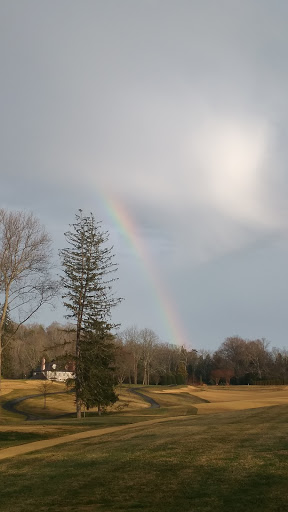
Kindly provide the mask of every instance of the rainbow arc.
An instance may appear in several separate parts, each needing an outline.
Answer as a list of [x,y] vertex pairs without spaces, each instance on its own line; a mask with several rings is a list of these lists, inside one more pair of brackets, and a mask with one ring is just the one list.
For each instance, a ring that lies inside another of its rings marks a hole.
[[126,207],[118,200],[114,197],[105,195],[102,199],[104,199],[105,207],[110,217],[117,228],[123,235],[141,262],[151,286],[156,303],[164,323],[169,338],[169,342],[182,346],[189,347],[188,339],[180,319],[176,305],[172,299],[166,285],[160,276],[159,270],[156,266],[149,250],[143,239],[138,233],[137,226],[133,220]]

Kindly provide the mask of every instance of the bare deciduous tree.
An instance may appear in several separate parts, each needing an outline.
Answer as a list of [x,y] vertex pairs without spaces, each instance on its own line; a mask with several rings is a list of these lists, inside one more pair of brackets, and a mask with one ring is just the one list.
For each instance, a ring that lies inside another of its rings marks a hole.
[[158,338],[154,331],[150,329],[145,328],[140,331],[140,342],[142,346],[142,353],[143,371],[144,369],[143,378],[143,385],[150,385],[150,379],[151,363],[155,346],[158,342]]
[[132,354],[133,376],[134,384],[137,384],[138,380],[138,366],[141,356],[142,352],[142,348],[139,339],[139,332],[136,326],[131,327],[127,328],[119,335],[128,350]]
[[[121,338],[116,338],[114,343],[115,347],[115,373],[120,389],[126,378],[130,379],[131,370],[133,367],[133,357],[127,346],[123,345]],[[131,378],[130,381],[131,383]]]
[[[35,312],[45,303],[50,303],[57,290],[57,285],[50,277],[51,263],[51,241],[49,236],[38,220],[33,214],[19,211],[8,211],[0,208],[0,392],[1,390],[1,358],[2,352],[7,346],[21,325],[32,317]],[[13,319],[13,331],[4,337],[5,323],[8,313]]]
[[43,408],[46,409],[47,405],[47,395],[52,393],[53,385],[53,381],[45,380],[42,381],[41,380],[37,387],[43,396],[44,401],[43,404]]

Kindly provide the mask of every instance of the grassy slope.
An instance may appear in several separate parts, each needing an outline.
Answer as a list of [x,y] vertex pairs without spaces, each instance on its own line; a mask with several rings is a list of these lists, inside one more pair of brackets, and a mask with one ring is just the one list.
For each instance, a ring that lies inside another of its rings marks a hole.
[[231,412],[208,416],[189,416],[180,422],[174,421],[150,426],[148,432],[143,425],[129,431],[60,446],[55,450],[51,449],[2,462],[0,472],[1,483],[0,490],[1,511],[25,512],[29,509],[45,512],[72,511],[116,511],[143,510],[151,512],[231,512],[279,512],[287,509],[287,461],[288,445],[287,434],[288,406],[277,406],[255,410]]

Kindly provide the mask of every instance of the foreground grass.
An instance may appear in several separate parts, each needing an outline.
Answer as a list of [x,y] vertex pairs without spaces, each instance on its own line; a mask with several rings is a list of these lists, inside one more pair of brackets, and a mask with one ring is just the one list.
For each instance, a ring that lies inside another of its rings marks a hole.
[[25,512],[30,509],[42,512],[79,511],[111,511],[188,512],[273,512],[287,510],[287,499],[288,443],[287,434],[288,406],[277,406],[267,408],[205,416],[193,416],[148,426],[137,425],[131,430],[59,446],[56,450],[50,449],[13,459],[2,461],[0,471],[0,493],[1,511]]

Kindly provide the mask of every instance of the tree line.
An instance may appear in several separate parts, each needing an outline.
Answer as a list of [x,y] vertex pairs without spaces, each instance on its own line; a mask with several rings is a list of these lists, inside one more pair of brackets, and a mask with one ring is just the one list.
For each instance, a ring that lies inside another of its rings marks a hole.
[[[124,330],[118,332],[112,336],[113,352],[113,367],[114,384],[122,385],[123,383],[151,385],[196,384],[223,384],[288,383],[288,350],[270,347],[266,339],[247,340],[238,336],[228,337],[216,351],[200,350],[191,350],[161,341],[154,331],[147,328],[142,329],[132,326]],[[58,361],[65,360],[75,353],[75,333],[71,324],[64,325],[54,322],[50,326],[46,327],[40,324],[30,324],[21,326],[16,335],[11,342],[7,350],[3,352],[3,365],[2,372],[4,378],[29,378],[43,356],[48,361]]]

